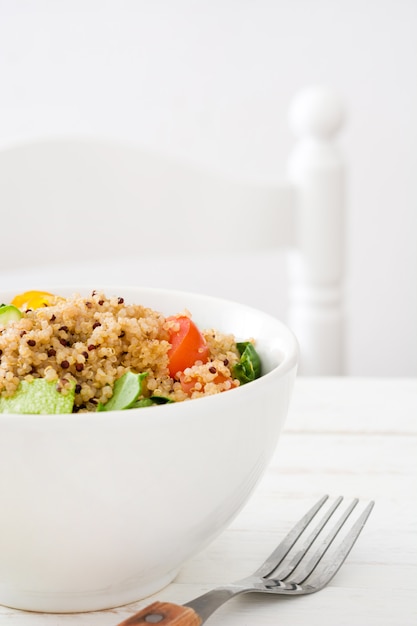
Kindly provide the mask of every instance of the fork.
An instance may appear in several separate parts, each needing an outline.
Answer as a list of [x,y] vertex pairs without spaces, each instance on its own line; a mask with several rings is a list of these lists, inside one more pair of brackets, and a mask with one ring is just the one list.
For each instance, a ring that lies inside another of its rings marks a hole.
[[[145,624],[158,624],[162,626],[201,626],[222,605],[233,597],[243,593],[258,592],[273,594],[298,595],[309,594],[323,589],[335,575],[347,557],[365,524],[374,505],[372,500],[358,517],[352,513],[360,500],[354,498],[346,508],[340,507],[344,499],[342,495],[333,501],[326,495],[321,498],[296,524],[261,566],[250,576],[225,586],[218,587],[182,605],[156,601],[122,622],[117,626],[137,626]],[[336,511],[342,509],[342,514],[337,518]],[[336,516],[336,523],[327,530]]]

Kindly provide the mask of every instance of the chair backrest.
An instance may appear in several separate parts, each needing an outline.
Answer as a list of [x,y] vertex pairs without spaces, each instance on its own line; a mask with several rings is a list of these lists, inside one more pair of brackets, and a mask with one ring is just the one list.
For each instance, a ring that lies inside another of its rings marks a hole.
[[[0,280],[24,288],[43,288],[44,282],[82,284],[135,283],[200,291],[241,300],[284,318],[298,336],[301,348],[301,372],[308,374],[339,374],[342,370],[341,276],[342,241],[341,220],[343,204],[342,165],[332,139],[341,122],[341,107],[331,92],[315,88],[299,95],[291,110],[294,129],[299,134],[282,187],[272,188],[230,180],[160,155],[142,151],[136,146],[100,139],[57,138],[4,147],[0,152],[0,195],[1,225]],[[289,277],[283,279],[282,264],[282,249],[292,250]],[[279,293],[283,281],[287,281],[288,295],[284,299]]]

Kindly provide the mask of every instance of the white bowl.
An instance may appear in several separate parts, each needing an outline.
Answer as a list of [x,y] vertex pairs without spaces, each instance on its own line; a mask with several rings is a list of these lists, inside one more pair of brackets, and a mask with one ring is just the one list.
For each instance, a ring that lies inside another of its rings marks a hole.
[[[0,415],[0,603],[15,608],[47,612],[77,612],[105,609],[136,601],[158,590],[174,579],[182,564],[223,531],[247,501],[270,460],[286,417],[297,367],[298,349],[294,336],[281,322],[260,311],[232,302],[190,293],[125,287],[103,287],[104,294],[124,296],[125,300],[149,306],[168,315],[188,309],[199,326],[233,333],[239,341],[254,337],[263,362],[264,374],[258,380],[224,393],[181,403],[123,411],[65,415]],[[46,290],[63,295],[88,294],[92,289],[50,287],[42,285]],[[8,303],[14,294],[2,293],[0,301]]]

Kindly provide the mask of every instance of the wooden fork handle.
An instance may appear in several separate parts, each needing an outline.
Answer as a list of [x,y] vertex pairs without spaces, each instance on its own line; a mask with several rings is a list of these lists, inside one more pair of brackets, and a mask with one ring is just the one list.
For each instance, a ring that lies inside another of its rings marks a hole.
[[200,617],[192,608],[165,602],[154,602],[132,616],[122,622],[117,626],[147,626],[151,624],[158,624],[158,626],[199,626],[203,623]]

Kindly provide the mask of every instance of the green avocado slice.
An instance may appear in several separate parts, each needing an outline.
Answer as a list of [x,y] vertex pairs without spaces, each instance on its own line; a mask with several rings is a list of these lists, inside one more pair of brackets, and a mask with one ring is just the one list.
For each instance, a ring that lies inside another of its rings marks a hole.
[[12,397],[0,397],[0,413],[21,414],[61,414],[72,413],[75,394],[75,381],[68,381],[65,395],[58,391],[56,381],[51,382],[41,378],[37,378],[30,382],[24,380],[20,382],[16,392]]
[[98,412],[106,411],[121,410],[132,408],[135,403],[142,392],[142,383],[148,374],[147,372],[138,374],[128,371],[115,382],[112,396],[105,404],[99,403],[97,407]]

